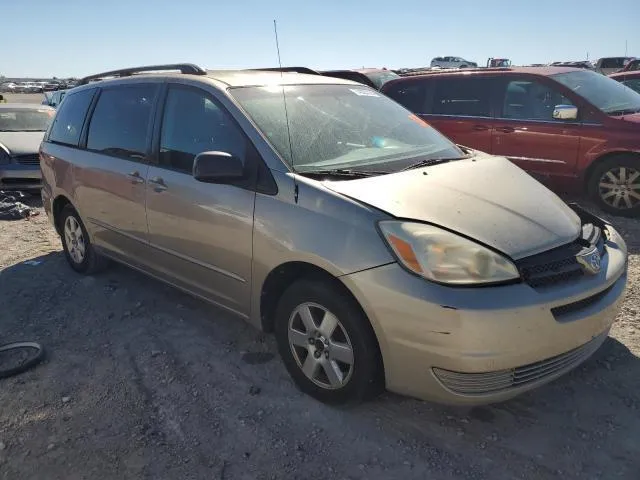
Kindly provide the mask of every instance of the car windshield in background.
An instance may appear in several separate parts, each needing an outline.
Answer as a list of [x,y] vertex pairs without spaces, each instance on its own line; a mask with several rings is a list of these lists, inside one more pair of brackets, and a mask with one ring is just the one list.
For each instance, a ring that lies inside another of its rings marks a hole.
[[45,131],[52,117],[53,112],[49,110],[11,109],[6,109],[0,108],[0,132],[36,131]]
[[608,77],[601,74],[589,71],[578,71],[566,73],[556,74],[551,77],[566,86],[609,115],[619,115],[640,112],[640,94],[618,82]]
[[[464,156],[463,152],[454,144],[413,114],[383,95],[369,88],[352,85],[292,85],[284,87],[287,109],[285,114],[283,94],[283,86],[245,87],[232,89],[231,93],[237,100],[282,157],[297,171],[301,173],[317,170],[355,168],[366,171],[369,166],[373,170],[388,172],[399,170],[418,161],[434,159],[452,159]],[[288,114],[290,142],[286,119]]]
[[399,75],[393,72],[389,71],[381,71],[379,72],[369,72],[365,74],[373,83],[377,89],[380,89],[383,85],[389,81],[396,79],[401,77]]

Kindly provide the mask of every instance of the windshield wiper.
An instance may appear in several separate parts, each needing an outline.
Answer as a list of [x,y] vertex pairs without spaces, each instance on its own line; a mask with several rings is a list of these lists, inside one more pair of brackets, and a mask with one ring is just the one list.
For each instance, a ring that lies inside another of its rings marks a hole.
[[299,174],[304,175],[334,176],[341,176],[346,177],[357,178],[370,177],[389,173],[389,172],[365,170],[355,170],[351,169],[339,168],[340,169],[335,169],[313,170],[298,172]]
[[425,159],[410,165],[400,170],[400,171],[404,171],[422,167],[429,166],[437,164],[446,163],[450,161],[460,160],[470,158],[470,155],[460,157],[442,158],[435,158]]

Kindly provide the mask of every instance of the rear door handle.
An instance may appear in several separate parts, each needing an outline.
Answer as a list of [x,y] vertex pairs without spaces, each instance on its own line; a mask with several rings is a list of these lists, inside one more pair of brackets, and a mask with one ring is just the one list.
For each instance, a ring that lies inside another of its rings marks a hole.
[[484,131],[489,130],[489,126],[480,124],[477,124],[473,126],[473,130],[478,131]]
[[139,184],[144,183],[144,180],[138,171],[134,171],[127,175],[127,176],[130,180],[132,184]]
[[153,185],[154,191],[159,192],[163,191],[167,189],[167,187],[163,179],[159,177],[155,177],[153,178],[148,180],[149,184]]
[[515,128],[513,127],[497,127],[496,130],[503,133],[513,133],[515,130]]

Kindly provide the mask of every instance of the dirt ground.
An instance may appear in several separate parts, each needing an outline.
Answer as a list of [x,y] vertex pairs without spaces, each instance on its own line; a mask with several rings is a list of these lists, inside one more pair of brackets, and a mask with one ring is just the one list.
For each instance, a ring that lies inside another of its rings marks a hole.
[[325,406],[297,392],[278,358],[274,340],[228,314],[117,264],[97,277],[82,277],[67,267],[58,238],[43,213],[27,221],[0,222],[0,343],[26,339],[42,342],[48,350],[48,361],[27,373],[0,381],[0,478],[7,479],[372,479],[640,479],[640,221],[608,217],[626,238],[630,250],[629,283],[623,308],[607,341],[596,355],[570,374],[538,390],[502,404],[472,408],[449,408],[388,394],[357,408],[344,409]]

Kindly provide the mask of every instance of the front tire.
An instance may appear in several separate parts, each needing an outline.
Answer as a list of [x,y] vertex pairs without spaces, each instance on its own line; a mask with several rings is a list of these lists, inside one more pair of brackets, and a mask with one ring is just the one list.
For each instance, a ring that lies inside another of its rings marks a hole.
[[341,289],[323,279],[303,279],[290,286],[281,297],[276,312],[275,333],[279,351],[286,368],[297,386],[301,391],[324,403],[333,404],[358,403],[371,397],[380,391],[382,370],[377,342],[370,323],[356,302]]
[[86,229],[78,213],[71,205],[67,205],[61,212],[60,220],[60,230],[64,253],[69,264],[76,272],[84,274],[93,274],[103,270],[108,264],[108,260],[97,253],[93,247]]
[[640,216],[640,158],[629,155],[619,155],[604,161],[595,167],[589,179],[588,189],[590,195],[604,211],[620,216],[635,217]]

